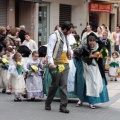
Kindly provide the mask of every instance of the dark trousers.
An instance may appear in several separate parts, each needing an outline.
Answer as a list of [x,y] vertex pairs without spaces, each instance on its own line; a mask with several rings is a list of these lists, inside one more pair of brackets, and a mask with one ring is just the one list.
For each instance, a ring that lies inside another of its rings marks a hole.
[[[48,97],[47,95],[46,105],[50,105],[52,102],[56,92],[59,86],[60,90],[60,97],[61,101],[60,102],[60,106],[65,106],[66,107],[68,102],[67,91],[67,81],[68,77],[69,69],[65,69],[65,71],[61,73],[55,72],[54,71],[56,68],[55,69],[49,68],[49,72],[50,72],[52,78],[52,82],[50,87],[49,88]],[[66,64],[67,68],[69,68],[69,64]]]
[[115,51],[119,52],[119,45],[115,45],[114,47]]

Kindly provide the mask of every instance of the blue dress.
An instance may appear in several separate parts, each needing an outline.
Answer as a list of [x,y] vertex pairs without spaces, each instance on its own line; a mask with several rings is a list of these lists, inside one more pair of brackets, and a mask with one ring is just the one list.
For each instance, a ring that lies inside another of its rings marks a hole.
[[79,99],[83,102],[86,102],[90,104],[94,104],[99,103],[108,102],[109,100],[108,92],[107,89],[104,78],[103,79],[102,84],[103,82],[103,90],[100,94],[99,97],[87,96],[86,95],[86,87],[85,80],[83,76],[84,71],[83,66],[83,64],[81,60],[80,59],[76,59],[76,72],[75,87],[75,92],[74,90],[75,94],[76,95],[77,95]]

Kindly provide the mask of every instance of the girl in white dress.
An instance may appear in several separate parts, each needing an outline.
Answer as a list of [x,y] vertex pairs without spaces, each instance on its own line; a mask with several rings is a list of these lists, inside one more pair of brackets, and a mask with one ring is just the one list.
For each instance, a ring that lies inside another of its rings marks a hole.
[[13,61],[10,66],[9,70],[11,75],[10,79],[11,81],[12,92],[15,94],[15,100],[14,98],[15,103],[17,100],[18,102],[21,101],[20,95],[21,96],[25,91],[25,84],[24,77],[22,71],[23,73],[23,70],[27,71],[27,70],[23,65],[22,61],[22,57],[20,53],[15,53],[13,57]]
[[110,62],[109,65],[110,65],[109,72],[109,76],[111,77],[111,81],[113,81],[113,77],[116,82],[117,80],[117,75],[118,77],[117,69],[118,69],[120,65],[119,55],[120,54],[116,51],[112,53],[112,57]]
[[[42,69],[42,65],[39,59],[39,55],[37,51],[34,51],[32,54],[32,59],[28,62],[27,67],[28,71],[29,69],[28,75],[26,81],[27,98],[33,100],[37,97],[39,98],[40,96],[40,98],[43,97],[44,93],[43,95],[43,84],[42,77],[40,71]],[[36,69],[37,70],[32,70],[33,65]]]
[[[10,73],[8,69],[9,68],[2,67],[1,74],[1,76],[4,87],[3,92],[4,90],[7,94],[11,94],[11,90],[9,89],[10,77]],[[8,65],[11,63],[13,54],[12,55],[13,49],[11,47],[7,47],[9,48],[6,48],[5,52],[7,53],[4,55],[3,54],[3,58],[6,58],[8,61]]]

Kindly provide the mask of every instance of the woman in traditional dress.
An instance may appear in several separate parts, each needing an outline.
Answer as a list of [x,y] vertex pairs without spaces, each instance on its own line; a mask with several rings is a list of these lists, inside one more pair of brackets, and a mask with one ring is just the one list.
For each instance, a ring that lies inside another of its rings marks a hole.
[[99,27],[98,26],[97,31],[96,33],[97,37],[102,38],[102,29],[103,28]]
[[[76,71],[77,71],[76,75],[75,84],[75,93],[79,98],[80,99],[76,106],[78,106],[77,107],[82,105],[82,102],[88,102],[90,106],[91,110],[92,109],[96,108],[94,104],[105,102],[108,102],[109,100],[107,88],[106,86],[107,82],[105,76],[105,72],[104,70],[102,58],[99,58],[100,54],[101,53],[97,51],[101,51],[102,48],[100,44],[96,42],[96,38],[97,38],[95,34],[93,33],[91,33],[87,38],[87,42],[86,49],[88,49],[90,53],[91,54],[84,54],[84,49],[81,48],[82,53],[80,52],[81,55],[79,56],[83,56],[78,60],[77,64],[77,68]],[[84,57],[88,59],[87,60],[85,59],[84,58]],[[82,58],[83,62],[81,62],[81,60]],[[87,64],[90,63],[92,64]]]
[[[40,96],[40,98],[44,96],[43,91],[43,83],[40,71],[41,68],[42,70],[42,64],[41,64],[39,59],[39,55],[37,51],[35,51],[32,53],[32,57],[31,59],[28,63],[27,65],[27,69],[29,69],[29,70],[26,81],[27,98],[33,100],[37,97],[39,98]],[[33,68],[34,66],[34,70],[32,70]]]

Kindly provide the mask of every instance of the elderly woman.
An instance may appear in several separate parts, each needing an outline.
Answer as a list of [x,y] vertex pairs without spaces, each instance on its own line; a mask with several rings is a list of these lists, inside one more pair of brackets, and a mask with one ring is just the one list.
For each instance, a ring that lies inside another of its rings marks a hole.
[[[108,93],[106,85],[107,85],[107,82],[105,76],[105,72],[104,70],[102,58],[99,57],[101,53],[100,52],[102,48],[102,47],[101,43],[98,43],[96,39],[97,38],[95,34],[93,33],[91,33],[87,38],[87,44],[85,48],[81,47],[83,48],[80,49],[82,52],[77,53],[77,55],[81,54],[81,58],[78,61],[76,67],[77,65],[76,71],[77,71],[76,75],[75,86],[75,93],[79,98],[80,99],[76,106],[78,106],[77,107],[82,105],[82,102],[88,102],[90,106],[91,110],[92,109],[96,108],[94,104],[98,103],[107,102],[109,101]],[[74,53],[76,54],[76,52]]]

